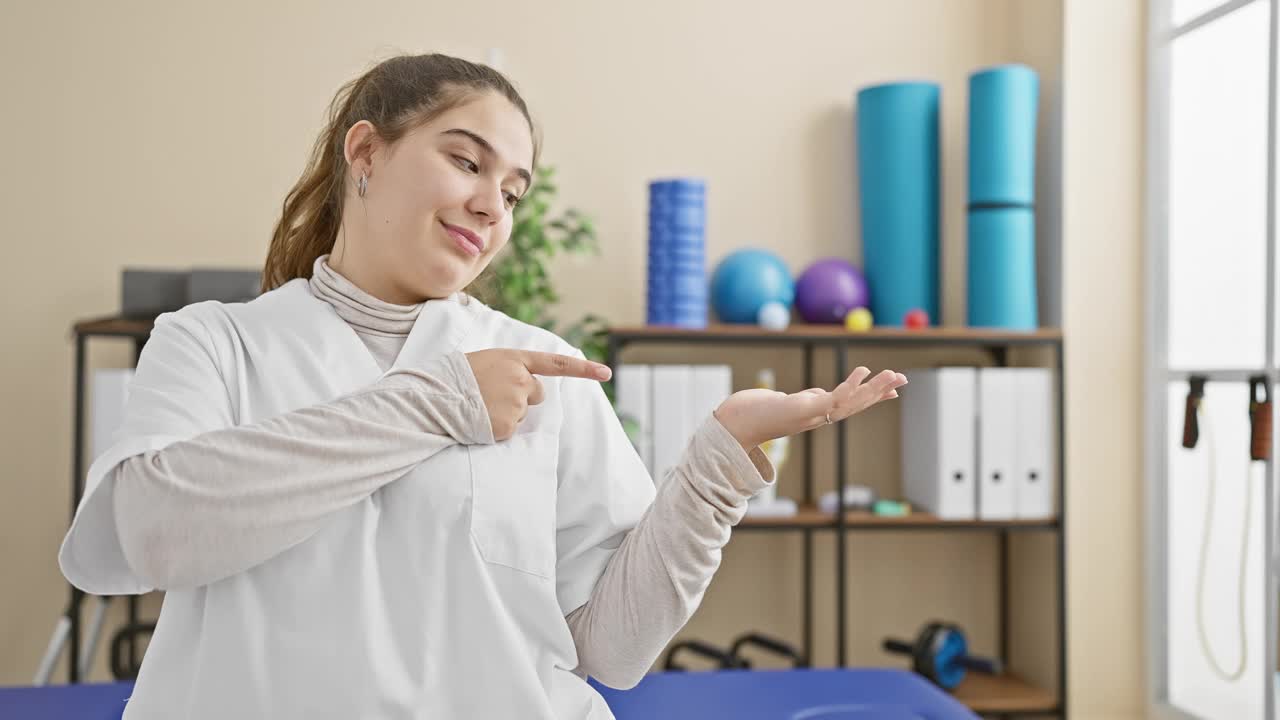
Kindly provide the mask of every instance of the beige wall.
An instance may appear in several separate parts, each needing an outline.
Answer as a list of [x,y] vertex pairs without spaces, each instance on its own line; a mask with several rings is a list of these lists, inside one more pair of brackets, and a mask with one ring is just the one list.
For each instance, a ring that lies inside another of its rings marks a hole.
[[1071,683],[1080,718],[1140,717],[1145,701],[1143,570],[1142,438],[1143,284],[1142,274],[1145,60],[1145,2],[1067,1],[1064,14],[1064,328],[1069,344],[1066,370],[1070,522],[1069,605],[1073,626],[1070,642]]
[[[584,1],[504,4],[486,16],[458,3],[168,3],[23,5],[0,26],[8,169],[0,178],[10,269],[2,299],[6,352],[0,353],[0,474],[0,684],[28,682],[66,595],[54,558],[67,521],[73,320],[116,310],[121,266],[258,265],[280,200],[295,179],[334,89],[376,59],[394,51],[440,50],[483,60],[487,47],[499,47],[544,131],[546,161],[558,166],[564,199],[597,217],[604,255],[590,266],[566,261],[556,272],[568,308],[592,307],[620,324],[642,320],[645,180],[655,176],[696,173],[711,183],[709,257],[743,245],[768,246],[797,268],[823,254],[860,254],[852,172],[852,95],[860,85],[887,80],[927,77],[943,84],[944,322],[963,322],[964,95],[969,71],[1017,59],[1043,73],[1042,234],[1062,233],[1069,389],[1071,699],[1081,717],[1133,717],[1141,705],[1139,430],[1141,3],[1074,0],[913,0],[897,2],[652,2],[627,5]],[[850,660],[866,664],[897,663],[877,650],[881,636],[911,632],[929,615],[963,621],[979,648],[992,649],[995,631],[993,541],[984,535],[882,535],[850,541]],[[787,535],[741,533],[726,551],[723,569],[686,633],[721,643],[749,626],[799,640],[799,540]],[[1052,673],[1048,616],[1024,610],[1042,595],[1050,547],[1033,541],[1017,548],[1016,566],[1032,581],[1019,588],[1018,652],[1032,677]],[[897,469],[896,409],[886,408],[848,428],[859,479],[892,493]],[[817,662],[834,660],[830,541],[818,542]],[[784,384],[798,384],[793,356],[762,354],[736,359],[742,382],[761,364],[778,366]],[[980,361],[964,354],[930,359],[889,353],[856,360],[896,368],[927,360]],[[90,356],[96,367],[128,363],[125,345],[100,341]],[[783,494],[798,493],[802,465],[798,458],[783,470]],[[820,472],[832,445],[825,434],[815,440]],[[1058,189],[1064,198],[1061,228],[1053,221]]]

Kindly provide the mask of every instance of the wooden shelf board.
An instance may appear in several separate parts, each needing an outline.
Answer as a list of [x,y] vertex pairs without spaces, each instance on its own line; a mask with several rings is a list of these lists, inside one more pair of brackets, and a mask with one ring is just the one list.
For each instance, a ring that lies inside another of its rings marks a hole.
[[864,332],[850,332],[841,325],[813,324],[794,324],[781,331],[769,330],[756,325],[712,323],[703,329],[696,329],[662,325],[618,326],[609,329],[609,333],[624,339],[666,338],[677,339],[715,339],[719,338],[754,339],[845,339],[858,342],[895,341],[907,340],[924,342],[935,341],[964,341],[980,343],[1023,342],[1031,341],[1046,342],[1062,340],[1062,329],[1048,327],[1025,331],[959,326],[944,326],[916,329],[893,327],[877,327]]
[[1057,701],[1052,693],[1038,688],[1015,676],[1009,674],[993,676],[970,672],[952,694],[974,712],[991,713],[1042,712],[1052,710],[1057,707]]
[[781,517],[769,517],[747,516],[740,522],[740,526],[757,527],[785,527],[792,526],[815,527],[834,527],[834,515],[822,512],[816,506],[808,505],[801,505],[797,510],[796,515]]
[[901,517],[878,516],[866,511],[847,511],[846,516],[846,524],[855,527],[881,527],[886,526],[947,528],[980,527],[998,528],[1007,527],[1051,527],[1057,524],[1053,518],[1038,519],[990,520],[944,520],[930,513],[917,511]]
[[[1058,524],[1055,518],[996,521],[972,520],[943,520],[930,513],[917,512],[901,517],[877,516],[867,511],[847,511],[845,516],[847,528],[924,528],[945,530],[951,528],[1052,528]],[[812,505],[801,505],[794,516],[780,517],[767,517],[745,516],[739,527],[760,528],[796,527],[835,528],[835,514],[826,513]]]
[[77,334],[86,335],[96,335],[142,337],[148,336],[153,328],[154,319],[137,319],[112,316],[92,319],[77,322],[74,326],[74,330]]
[[[635,340],[650,338],[702,340],[728,339],[749,340],[832,340],[843,339],[860,343],[907,341],[925,344],[936,341],[964,342],[996,344],[1008,342],[1037,342],[1050,343],[1063,339],[1060,328],[1044,328],[1028,331],[1013,331],[990,328],[950,327],[935,327],[916,330],[892,327],[876,328],[860,333],[851,333],[839,325],[795,324],[782,331],[772,331],[753,325],[713,324],[704,329],[692,329],[669,326],[621,326],[610,328],[609,332],[622,339]],[[83,334],[145,336],[150,332],[154,321],[149,318],[131,318],[109,316],[84,320],[75,324],[75,332]]]

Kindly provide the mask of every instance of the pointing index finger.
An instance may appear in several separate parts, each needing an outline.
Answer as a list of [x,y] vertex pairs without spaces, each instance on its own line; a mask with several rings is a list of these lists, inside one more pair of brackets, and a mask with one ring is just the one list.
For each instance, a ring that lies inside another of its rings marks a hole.
[[522,361],[529,372],[536,375],[551,376],[575,377],[601,381],[611,378],[611,371],[608,366],[567,355],[545,352],[527,351],[522,354]]

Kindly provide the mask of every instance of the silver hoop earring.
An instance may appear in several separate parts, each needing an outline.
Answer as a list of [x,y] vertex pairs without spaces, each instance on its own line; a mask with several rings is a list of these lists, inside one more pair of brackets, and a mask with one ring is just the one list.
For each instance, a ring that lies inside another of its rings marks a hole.
[[358,193],[359,197],[363,198],[365,196],[367,188],[367,177],[363,172],[358,182]]

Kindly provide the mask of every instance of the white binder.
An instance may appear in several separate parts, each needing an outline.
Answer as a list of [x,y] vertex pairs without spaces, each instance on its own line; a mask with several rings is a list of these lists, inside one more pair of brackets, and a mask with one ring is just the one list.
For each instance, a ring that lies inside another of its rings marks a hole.
[[1052,370],[1048,368],[1018,368],[1017,373],[1017,419],[1018,435],[1016,446],[1014,477],[1016,487],[1017,508],[1016,517],[1026,519],[1045,519],[1055,516],[1055,472],[1056,460],[1053,450],[1057,445],[1054,437],[1055,413],[1054,392]]
[[1011,520],[1017,516],[1017,485],[1015,481],[1016,449],[1018,438],[1017,394],[1018,368],[983,367],[978,370],[978,449],[977,453],[978,473],[978,517],[983,520]]
[[94,369],[92,376],[90,396],[91,420],[89,462],[86,467],[109,449],[114,441],[114,436],[123,423],[125,409],[129,393],[129,387],[136,372],[133,368]]
[[632,418],[639,428],[632,440],[638,454],[651,474],[653,470],[653,425],[652,402],[652,366],[641,364],[621,364],[615,373],[615,391],[618,415]]
[[969,520],[975,517],[975,432],[976,370],[970,366],[907,370],[910,384],[899,390],[901,404],[903,489],[905,497],[916,506],[947,520]]
[[689,410],[692,435],[722,402],[732,394],[732,368],[727,365],[697,365],[692,367],[692,377],[693,391],[690,395],[691,404]]
[[687,365],[655,365],[652,370],[653,452],[653,465],[651,472],[656,485],[660,487],[665,479],[667,472],[679,462],[694,429],[690,409],[693,381],[692,367]]

